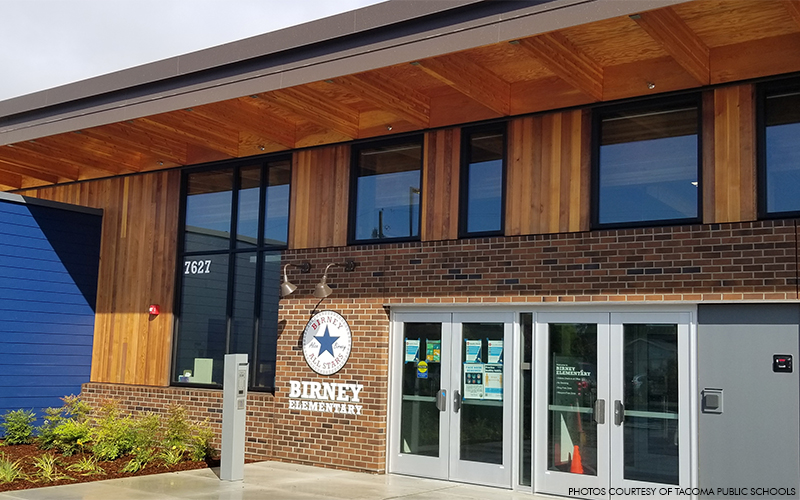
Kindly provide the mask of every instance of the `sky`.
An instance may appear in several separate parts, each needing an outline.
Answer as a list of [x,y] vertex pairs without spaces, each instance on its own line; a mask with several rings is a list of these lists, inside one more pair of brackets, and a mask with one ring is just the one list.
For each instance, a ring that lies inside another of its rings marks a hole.
[[383,0],[0,0],[0,101],[96,76],[249,37],[378,3]]

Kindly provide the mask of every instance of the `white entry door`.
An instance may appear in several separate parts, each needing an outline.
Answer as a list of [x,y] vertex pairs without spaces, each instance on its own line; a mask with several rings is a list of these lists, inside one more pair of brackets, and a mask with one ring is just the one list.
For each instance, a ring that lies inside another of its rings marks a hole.
[[689,313],[539,313],[537,317],[535,336],[536,369],[535,398],[535,490],[543,493],[586,498],[604,498],[642,494],[646,491],[661,496],[690,486],[690,450]]
[[392,346],[392,391],[389,467],[390,472],[511,488],[512,409],[511,405],[512,369],[505,361],[512,360],[512,335],[513,315],[509,313],[400,313],[395,316]]

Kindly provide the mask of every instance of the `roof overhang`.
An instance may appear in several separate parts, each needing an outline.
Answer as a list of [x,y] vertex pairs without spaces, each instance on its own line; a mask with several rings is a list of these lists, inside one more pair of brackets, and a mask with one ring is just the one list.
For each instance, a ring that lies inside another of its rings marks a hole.
[[[650,94],[649,83],[656,82],[657,93],[800,69],[800,14],[794,1],[761,2],[757,0],[574,0],[507,1],[443,0],[394,0],[317,21],[21,97],[0,102],[0,185],[13,189],[100,177],[370,137]],[[783,62],[767,65],[752,53],[767,50]]]

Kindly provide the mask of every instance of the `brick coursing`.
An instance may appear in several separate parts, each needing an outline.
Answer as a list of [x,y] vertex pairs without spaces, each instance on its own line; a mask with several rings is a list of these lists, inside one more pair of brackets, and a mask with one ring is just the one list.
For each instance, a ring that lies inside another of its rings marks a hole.
[[[249,393],[247,451],[250,458],[265,458],[377,473],[385,471],[388,407],[389,312],[384,304],[431,304],[657,301],[798,300],[798,239],[795,219],[741,223],[609,230],[576,233],[357,246],[308,250],[286,250],[283,262],[311,262],[310,274],[293,273],[289,278],[299,289],[280,304],[276,394]],[[355,260],[359,266],[350,273],[339,267],[332,268],[327,281],[335,292],[318,307],[337,311],[346,318],[353,332],[353,350],[346,366],[332,377],[317,376],[305,363],[300,346],[303,329],[318,301],[311,294],[327,263]],[[189,406],[193,418],[211,418],[211,426],[220,427],[221,391],[174,388],[86,384],[82,395],[91,402],[110,396],[122,401],[126,409],[141,411],[164,411],[172,401]],[[291,379],[363,384],[361,416],[288,410],[288,387]]]

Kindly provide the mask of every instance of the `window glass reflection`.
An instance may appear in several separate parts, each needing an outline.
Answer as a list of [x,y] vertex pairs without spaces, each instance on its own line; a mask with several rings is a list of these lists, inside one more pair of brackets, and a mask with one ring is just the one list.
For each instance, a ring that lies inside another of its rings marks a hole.
[[236,242],[237,248],[254,248],[258,243],[259,205],[261,166],[247,167],[239,169],[239,182]]
[[264,232],[265,246],[286,246],[288,241],[289,201],[291,174],[290,161],[285,159],[284,161],[272,162],[268,164],[266,195],[266,203],[264,223]]
[[600,224],[631,223],[650,221],[693,219],[698,217],[699,190],[698,171],[698,109],[696,105],[684,106],[671,109],[653,109],[617,112],[605,114],[601,120],[598,177],[599,202],[597,219]]
[[502,227],[503,161],[504,155],[504,134],[496,132],[473,133],[469,137],[469,155],[466,176],[466,233],[470,234],[501,231]]
[[366,240],[412,238],[419,236],[420,214],[419,210],[421,194],[420,190],[422,150],[421,143],[407,143],[396,145],[365,149],[358,151],[358,161],[356,189],[356,204],[354,218],[355,229],[354,236],[356,240]]
[[800,190],[800,136],[800,92],[795,93],[785,93],[769,96],[766,100],[765,118],[766,132],[765,138],[766,174],[766,208],[769,213],[800,211],[800,199],[797,195]]
[[230,242],[233,173],[231,169],[218,171],[193,173],[188,176],[186,201],[185,206],[186,211],[185,220],[185,243],[184,248],[186,252],[228,249]]

